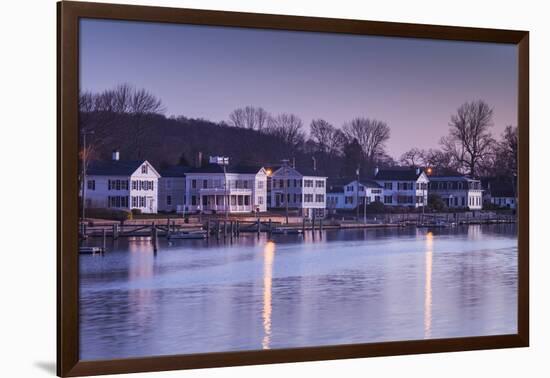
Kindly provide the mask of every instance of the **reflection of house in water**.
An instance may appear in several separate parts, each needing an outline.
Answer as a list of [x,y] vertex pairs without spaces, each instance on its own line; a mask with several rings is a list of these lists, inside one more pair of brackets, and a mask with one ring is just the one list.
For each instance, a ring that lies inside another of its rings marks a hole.
[[152,310],[151,306],[154,299],[153,289],[148,286],[150,280],[154,275],[154,266],[155,260],[150,241],[144,239],[145,242],[130,242],[128,246],[129,251],[128,282],[137,284],[135,288],[128,291],[129,306],[132,307],[131,311],[131,315],[135,321],[136,325],[142,326],[149,326],[152,322],[151,316]]
[[263,289],[263,307],[262,316],[264,332],[264,336],[262,342],[262,349],[270,349],[271,333],[272,311],[272,290],[273,268],[275,249],[275,243],[269,240],[264,247],[264,266]]
[[429,231],[426,235],[425,266],[425,289],[424,298],[425,296],[424,305],[424,338],[431,338],[432,322],[432,274],[433,252],[433,233]]

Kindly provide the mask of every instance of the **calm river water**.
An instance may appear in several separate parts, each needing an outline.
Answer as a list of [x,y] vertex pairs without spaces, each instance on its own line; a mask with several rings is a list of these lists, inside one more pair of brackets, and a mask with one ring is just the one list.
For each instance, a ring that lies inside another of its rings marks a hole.
[[[109,252],[102,256],[80,255],[81,359],[87,360],[224,351],[250,350],[418,339],[517,333],[517,239],[515,225],[477,225],[435,230],[417,229],[383,229],[309,232],[304,236],[268,236],[243,235],[232,243],[196,240],[179,240],[169,244],[163,237],[156,257],[149,241],[121,239],[107,244]],[[100,238],[87,243],[101,245]]]

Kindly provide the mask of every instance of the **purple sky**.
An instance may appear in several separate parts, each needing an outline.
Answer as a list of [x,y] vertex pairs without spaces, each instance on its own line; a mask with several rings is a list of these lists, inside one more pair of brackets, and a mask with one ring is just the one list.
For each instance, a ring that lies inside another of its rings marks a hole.
[[517,53],[514,45],[346,35],[250,29],[101,20],[82,20],[80,32],[81,43],[80,60],[81,89],[100,91],[125,82],[148,89],[161,98],[167,109],[167,115],[180,115],[217,121],[226,120],[233,109],[248,105],[261,106],[273,114],[284,112],[294,113],[303,119],[306,132],[312,119],[323,118],[339,128],[346,121],[358,116],[374,118],[387,122],[392,129],[387,151],[396,158],[412,147],[428,148],[437,147],[440,137],[447,134],[449,118],[464,101],[483,99],[494,108],[494,135],[499,136],[507,124],[517,125]]

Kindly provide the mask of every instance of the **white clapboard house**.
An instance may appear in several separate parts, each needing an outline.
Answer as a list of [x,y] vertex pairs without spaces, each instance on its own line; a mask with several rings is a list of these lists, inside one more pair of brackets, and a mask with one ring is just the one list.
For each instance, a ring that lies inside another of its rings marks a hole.
[[382,202],[387,206],[395,206],[418,207],[427,206],[428,188],[429,178],[421,168],[396,168],[380,169],[376,168],[374,172],[374,176],[373,180],[381,186],[383,190],[383,197]]
[[158,194],[159,192],[158,210],[162,212],[170,212],[183,213],[185,208],[186,173],[192,168],[184,166],[171,166],[160,169],[161,176],[158,183]]
[[327,192],[327,210],[349,210],[354,209],[358,206],[364,206],[376,201],[381,203],[383,200],[383,191],[382,186],[375,181],[371,180],[354,180],[352,181],[339,179],[337,180],[329,180]]
[[288,209],[297,210],[299,215],[308,218],[321,218],[325,216],[326,204],[326,183],[327,177],[318,174],[315,169],[295,168],[289,166],[269,167],[268,170],[270,172],[269,185],[269,208],[274,209],[286,209],[288,204]]
[[468,208],[471,210],[481,210],[483,205],[483,192],[480,180],[475,179],[464,176],[430,176],[429,188],[429,192],[438,194],[449,208]]
[[237,213],[264,212],[268,209],[266,205],[267,197],[267,175],[265,169],[259,166],[226,166],[215,164],[209,164],[203,167],[191,168],[185,174],[185,212],[220,213]]
[[89,162],[86,173],[84,194],[87,208],[109,208],[130,210],[138,209],[145,213],[157,213],[158,203],[158,180],[160,175],[148,161],[125,161],[119,159],[119,152],[115,151],[110,161],[93,161]]

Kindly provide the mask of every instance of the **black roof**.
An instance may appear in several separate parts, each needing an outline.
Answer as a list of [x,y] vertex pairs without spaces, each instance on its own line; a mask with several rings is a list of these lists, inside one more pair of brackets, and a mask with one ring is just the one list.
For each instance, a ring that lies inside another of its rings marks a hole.
[[486,177],[481,179],[482,187],[489,194],[493,197],[515,197],[515,193],[514,186],[512,178],[504,177]]
[[344,193],[344,187],[342,186],[329,186],[327,189],[327,193]]
[[[348,184],[357,180],[356,178],[328,178],[327,181],[327,192],[339,192],[344,190],[344,186]],[[359,179],[359,183],[368,188],[380,188],[383,186],[372,180]]]
[[134,173],[145,161],[131,161],[111,160],[106,161],[90,161],[87,167],[87,174],[89,175],[118,176],[116,175],[124,176],[128,176]]
[[390,168],[386,169],[380,169],[373,179],[378,180],[395,180],[412,181],[416,181],[422,173],[423,171],[422,169],[418,169],[419,174],[417,172],[417,168]]
[[170,166],[162,169],[161,169],[159,173],[160,173],[161,177],[185,177],[185,174],[192,168],[185,166]]
[[[253,166],[237,165],[235,166],[228,166],[226,170],[227,173],[254,174],[256,174],[263,168],[260,166]],[[186,172],[191,173],[223,173],[224,169],[222,165],[214,164],[209,164],[202,167],[195,167],[191,168]]]
[[429,176],[430,181],[460,181],[464,182],[471,181],[481,181],[464,175],[443,175],[441,176]]

